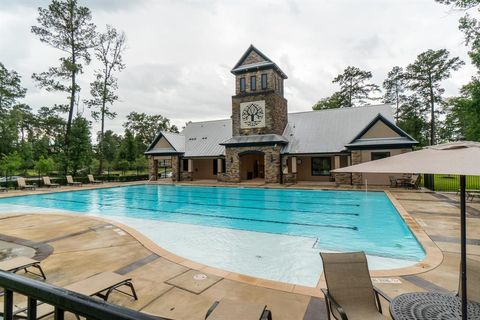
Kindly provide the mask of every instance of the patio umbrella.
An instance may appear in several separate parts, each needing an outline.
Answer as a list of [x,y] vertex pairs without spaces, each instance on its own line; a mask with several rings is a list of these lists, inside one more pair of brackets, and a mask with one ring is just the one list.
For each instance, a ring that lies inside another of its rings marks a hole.
[[462,310],[462,319],[467,320],[467,294],[466,271],[466,176],[480,176],[480,142],[463,141],[432,146],[424,149],[369,162],[333,170],[332,171],[336,173],[413,173],[436,174],[445,174],[460,175],[461,227],[461,280]]

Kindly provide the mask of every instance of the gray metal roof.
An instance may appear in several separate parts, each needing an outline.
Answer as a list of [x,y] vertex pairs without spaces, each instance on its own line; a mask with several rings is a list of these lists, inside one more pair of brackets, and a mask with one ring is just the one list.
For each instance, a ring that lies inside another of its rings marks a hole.
[[283,136],[288,139],[289,143],[283,148],[282,153],[298,154],[309,153],[337,153],[345,150],[345,145],[349,144],[378,114],[382,115],[388,120],[394,123],[392,105],[379,105],[349,108],[332,109],[326,110],[295,113],[288,114],[288,124],[284,131]]
[[168,132],[162,132],[162,134],[165,138],[172,146],[177,152],[185,152],[185,139],[184,135],[176,133]]
[[269,61],[263,61],[259,62],[245,65],[242,65],[236,68],[231,70],[231,72],[235,73],[236,72],[243,71],[251,69],[259,68],[263,67],[274,66],[274,63]]
[[[416,144],[416,141],[407,137],[376,139],[363,139],[356,137],[380,114],[393,125],[394,119],[391,105],[377,105],[370,106],[313,111],[288,114],[288,124],[282,136],[274,134],[262,135],[238,136],[232,137],[232,119],[226,119],[210,121],[189,123],[181,133],[161,132],[152,144],[146,154],[184,153],[184,157],[214,157],[224,155],[225,151],[224,145],[247,144],[253,145],[258,144],[269,144],[273,143],[286,144],[282,149],[282,153],[298,154],[319,153],[338,153],[346,150],[346,146],[357,147],[372,145],[378,146],[383,144],[394,145]],[[164,136],[173,148],[152,149],[161,137]]]
[[[254,46],[252,43],[239,60],[235,65],[231,71],[234,74],[241,73],[241,72],[249,70],[253,68],[258,68],[273,67],[284,79],[288,78],[286,74],[280,69],[281,68]],[[260,56],[266,61],[246,65],[242,65],[245,60],[252,51],[256,52]]]
[[413,140],[413,141],[410,139],[406,137],[398,137],[394,138],[376,138],[362,139],[358,139],[353,142],[346,145],[348,147],[374,146],[391,145],[413,145],[418,143],[417,141]]
[[[183,135],[176,133],[169,132],[165,131],[160,131],[157,135],[144,154],[149,155],[157,155],[168,154],[183,153],[185,149],[185,139]],[[162,137],[166,139],[171,146],[167,148],[159,148],[155,146]]]
[[223,145],[231,146],[236,145],[260,145],[273,144],[277,143],[280,144],[284,144],[288,143],[288,140],[282,136],[275,134],[267,134],[263,135],[253,135],[239,136],[235,136],[228,140],[221,143]]
[[232,136],[232,123],[231,119],[222,119],[224,120],[219,120],[200,122],[195,122],[189,123],[181,133],[185,138],[185,157],[210,157],[224,155],[225,151],[225,147],[219,144],[233,137]]

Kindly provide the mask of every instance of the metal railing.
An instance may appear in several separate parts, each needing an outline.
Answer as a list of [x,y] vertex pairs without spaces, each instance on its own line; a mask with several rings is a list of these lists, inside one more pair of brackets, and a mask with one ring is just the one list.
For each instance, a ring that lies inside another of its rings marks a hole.
[[96,299],[42,282],[7,272],[0,271],[0,288],[4,289],[3,295],[4,301],[3,320],[14,320],[14,307],[13,294],[17,293],[28,297],[28,302],[25,310],[28,320],[37,319],[37,308],[39,302],[48,304],[54,306],[54,320],[63,320],[66,312],[70,312],[90,320],[170,320],[165,318],[151,316],[143,313],[108,303],[104,301]]

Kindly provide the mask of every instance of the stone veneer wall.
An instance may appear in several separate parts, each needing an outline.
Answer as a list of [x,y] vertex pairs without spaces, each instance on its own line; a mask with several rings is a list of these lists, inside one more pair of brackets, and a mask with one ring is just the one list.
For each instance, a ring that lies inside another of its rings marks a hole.
[[284,183],[289,184],[293,184],[297,183],[297,174],[295,173],[284,173],[282,176],[283,181],[281,182]]
[[180,180],[183,181],[193,181],[193,172],[182,171],[181,173],[180,171]]
[[158,163],[154,158],[153,156],[149,156],[148,159],[149,178],[150,181],[157,181],[158,177]]
[[172,172],[172,181],[179,181],[180,175],[179,176],[180,168],[180,161],[179,156],[172,156],[171,162]]
[[225,182],[240,182],[240,158],[239,153],[246,151],[259,151],[264,153],[265,179],[265,183],[280,183],[280,154],[281,146],[258,146],[254,147],[226,147],[226,172],[223,176]]
[[[288,121],[287,100],[280,96],[270,91],[259,94],[242,96],[232,96],[232,130],[233,136],[257,134],[275,134],[282,135]],[[265,108],[265,127],[261,128],[240,129],[240,103],[247,102],[259,101],[261,100],[265,100],[266,107]]]
[[[360,164],[362,161],[362,155],[361,151],[352,151],[351,154],[351,164],[353,165]],[[351,176],[353,185],[359,185],[363,184],[363,175],[360,173],[352,173]]]
[[350,173],[333,173],[334,178],[337,185],[351,185],[352,183],[352,174]]

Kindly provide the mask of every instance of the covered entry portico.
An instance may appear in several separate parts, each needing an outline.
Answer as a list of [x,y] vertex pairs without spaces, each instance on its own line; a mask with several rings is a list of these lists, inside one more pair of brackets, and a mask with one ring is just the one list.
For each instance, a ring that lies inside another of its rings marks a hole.
[[265,153],[261,151],[252,150],[250,151],[246,151],[239,153],[240,161],[240,180],[265,179]]
[[224,181],[233,182],[239,182],[243,180],[264,179],[265,183],[281,183],[281,161],[280,157],[281,150],[287,141],[283,136],[272,134],[266,134],[264,135],[255,135],[235,136],[221,144],[225,146],[226,160],[226,171],[224,177]]

